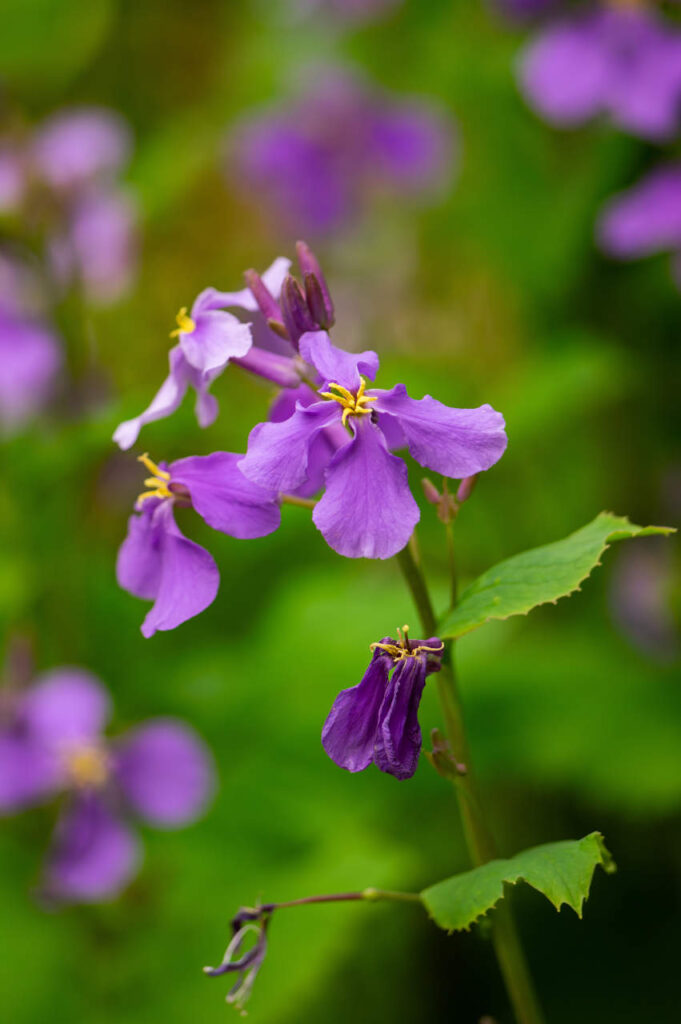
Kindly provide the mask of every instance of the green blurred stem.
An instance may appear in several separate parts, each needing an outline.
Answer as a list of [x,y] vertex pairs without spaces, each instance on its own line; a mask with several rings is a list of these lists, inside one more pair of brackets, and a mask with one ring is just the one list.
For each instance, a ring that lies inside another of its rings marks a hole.
[[[493,838],[486,821],[472,770],[453,658],[454,644],[451,640],[446,646],[441,669],[437,676],[438,691],[451,753],[455,761],[465,765],[465,772],[458,774],[454,782],[467,846],[471,860],[477,866],[495,858],[497,854]],[[544,1020],[533,986],[532,981],[513,918],[510,902],[510,893],[505,888],[505,897],[494,912],[492,937],[496,954],[518,1024],[543,1024]],[[426,582],[420,563],[415,540],[413,536],[409,543],[396,557],[417,609],[425,637],[437,636],[437,624]]]
[[323,895],[318,895],[267,905],[269,913],[277,910],[306,905],[336,902],[358,901],[379,902],[377,901],[421,902],[421,896],[417,893],[383,890],[371,887],[360,891]]

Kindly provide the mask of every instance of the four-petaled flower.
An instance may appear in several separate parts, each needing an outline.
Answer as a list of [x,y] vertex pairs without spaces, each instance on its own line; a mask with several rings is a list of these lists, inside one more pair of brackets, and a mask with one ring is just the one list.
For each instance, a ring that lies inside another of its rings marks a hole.
[[439,670],[444,644],[436,637],[425,640],[411,640],[406,626],[398,630],[399,640],[387,637],[372,645],[372,659],[360,684],[340,692],[334,703],[322,731],[322,743],[327,754],[338,765],[352,772],[362,771],[374,762],[380,770],[403,780],[411,777],[416,769],[422,744],[418,710],[427,675]]
[[176,504],[190,506],[214,529],[240,539],[249,539],[264,536],[276,530],[280,522],[280,509],[277,493],[263,488],[244,477],[237,466],[240,455],[227,452],[217,452],[205,457],[189,457],[159,467],[145,455],[139,458],[151,474],[144,484],[150,489],[140,494],[136,505],[137,513],[130,517],[127,536],[119,550],[116,569],[119,585],[136,596],[155,602],[140,628],[144,636],[149,637],[159,630],[169,630],[203,611],[215,598],[219,584],[219,572],[213,558],[206,550],[184,536],[176,525],[173,508]]
[[137,871],[142,850],[126,819],[135,815],[158,827],[171,828],[188,824],[200,815],[214,789],[214,772],[210,753],[193,730],[183,723],[170,719],[151,720],[111,742],[101,734],[112,712],[109,697],[101,683],[89,673],[79,668],[60,668],[41,676],[27,690],[9,696],[7,716],[0,725],[0,813],[10,813],[65,793],[66,800],[59,816],[45,866],[41,889],[48,898],[69,902],[93,902],[116,895]]
[[451,409],[428,395],[420,400],[411,399],[401,383],[388,391],[366,387],[364,376],[373,379],[378,369],[378,356],[372,350],[353,355],[334,347],[325,331],[305,333],[300,340],[300,353],[305,362],[314,367],[322,382],[317,401],[306,407],[299,401],[292,415],[283,421],[258,424],[250,434],[247,453],[239,465],[245,476],[274,492],[294,492],[308,481],[311,449],[321,432],[336,426],[337,448],[326,455],[324,495],[314,508],[313,521],[333,549],[347,557],[389,558],[404,547],[421,514],[408,486],[406,464],[389,450],[406,446],[418,463],[451,478],[464,478],[489,468],[503,455],[507,442],[503,417],[487,404],[474,409]]

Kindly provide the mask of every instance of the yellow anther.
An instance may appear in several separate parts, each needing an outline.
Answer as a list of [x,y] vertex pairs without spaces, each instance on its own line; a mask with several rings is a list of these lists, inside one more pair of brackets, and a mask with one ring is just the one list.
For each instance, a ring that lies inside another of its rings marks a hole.
[[145,453],[137,458],[146,468],[150,472],[151,476],[144,480],[145,487],[150,488],[139,495],[137,499],[138,504],[152,497],[163,498],[169,498],[173,496],[168,486],[171,479],[170,473],[163,470],[149,458],[148,454]]
[[196,327],[194,320],[188,315],[188,307],[181,307],[176,317],[177,328],[170,332],[170,337],[172,338],[176,337],[181,333],[192,333]]
[[110,760],[106,752],[98,746],[87,744],[82,744],[64,752],[63,759],[66,772],[70,783],[79,788],[99,788],[107,782],[110,772]]
[[372,409],[363,407],[368,403],[377,400],[377,396],[365,395],[366,383],[364,378],[360,377],[360,387],[355,395],[342,385],[334,382],[329,384],[330,391],[320,392],[321,396],[338,402],[343,409],[342,423],[344,427],[349,416],[358,415],[368,415]]

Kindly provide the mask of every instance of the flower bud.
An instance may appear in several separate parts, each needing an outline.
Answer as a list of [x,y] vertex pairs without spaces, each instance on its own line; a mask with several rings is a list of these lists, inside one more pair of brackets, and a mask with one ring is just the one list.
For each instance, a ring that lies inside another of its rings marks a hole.
[[320,265],[314,254],[304,241],[297,241],[296,246],[298,260],[304,279],[310,274],[315,277],[322,295],[325,311],[324,320],[315,316],[320,326],[331,327],[335,322],[334,307],[326,281]]

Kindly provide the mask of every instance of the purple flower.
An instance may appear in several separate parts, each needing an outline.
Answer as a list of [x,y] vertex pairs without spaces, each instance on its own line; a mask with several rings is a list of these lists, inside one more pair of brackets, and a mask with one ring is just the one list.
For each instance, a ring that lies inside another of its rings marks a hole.
[[101,683],[88,672],[75,668],[63,668],[47,673],[12,699],[9,717],[0,727],[0,812],[8,813],[39,803],[61,793],[66,795],[46,861],[42,890],[49,898],[70,902],[93,902],[115,895],[137,871],[141,854],[140,845],[126,819],[135,815],[158,827],[171,828],[188,824],[200,815],[215,786],[210,754],[193,730],[179,721],[160,719],[147,722],[112,742],[102,735],[111,713],[110,698]]
[[570,127],[600,114],[608,114],[617,126],[636,135],[655,140],[670,138],[678,128],[681,95],[681,34],[649,10],[618,8],[578,14],[547,27],[523,53],[520,68],[521,86],[529,103],[546,119],[559,126]]
[[406,625],[397,640],[387,637],[372,646],[372,659],[361,683],[340,692],[334,703],[322,731],[322,743],[327,754],[335,763],[351,772],[362,771],[374,762],[380,770],[401,779],[409,778],[415,773],[421,748],[421,732],[418,720],[418,710],[427,675],[439,670],[444,644],[437,638],[410,641]]
[[5,308],[0,295],[0,433],[16,429],[36,414],[50,398],[62,360],[61,351],[55,332],[42,321],[19,311]]
[[247,454],[239,465],[246,477],[274,492],[292,492],[310,480],[312,447],[320,432],[333,427],[341,442],[325,463],[325,492],[313,511],[313,521],[334,551],[349,557],[389,558],[405,546],[420,514],[408,485],[406,464],[389,450],[406,446],[419,463],[449,477],[463,478],[489,468],[502,456],[507,442],[503,417],[486,404],[476,409],[451,409],[429,396],[419,400],[411,399],[401,383],[389,391],[366,388],[365,376],[373,379],[378,369],[378,355],[370,350],[356,355],[336,349],[325,332],[309,332],[300,339],[300,356],[316,369],[325,388],[312,405],[297,403],[293,414],[283,421],[258,424],[250,434]]
[[261,538],[277,529],[280,522],[280,511],[277,493],[259,486],[244,477],[236,466],[242,456],[226,452],[217,452],[205,457],[190,457],[173,462],[167,468],[155,464],[146,455],[139,457],[151,475],[144,483],[149,489],[137,498],[137,512],[129,520],[127,536],[119,550],[116,569],[119,586],[137,596],[155,602],[140,628],[144,636],[149,638],[158,630],[169,630],[203,611],[215,598],[219,584],[219,570],[210,553],[180,533],[174,518],[174,505],[190,506],[214,529],[240,539]]
[[131,137],[129,129],[123,118],[112,110],[94,107],[63,110],[48,118],[36,131],[31,147],[31,159],[39,176],[56,191],[79,189],[97,179],[111,179],[128,161],[131,151]]
[[229,159],[238,181],[254,195],[259,204],[264,199],[284,223],[296,230],[322,234],[335,230],[356,217],[376,187],[400,194],[428,192],[450,177],[452,168],[452,126],[433,105],[423,101],[396,102],[388,99],[351,75],[335,72],[309,84],[305,97],[278,112],[254,118],[239,131],[230,144]]
[[647,256],[659,251],[671,250],[675,255],[675,268],[677,280],[681,288],[681,162],[656,169],[635,186],[610,200],[600,215],[597,227],[597,237],[600,247],[610,255],[622,260],[629,260]]
[[[225,998],[228,1004],[232,1004],[244,1014],[244,1006],[250,995],[258,972],[263,963],[267,950],[267,928],[270,918],[269,907],[259,908],[242,908],[231,922],[232,937],[225,951],[221,964],[217,967],[204,967],[204,973],[211,977],[218,977],[230,973],[237,973],[236,982]],[[244,945],[251,936],[256,938],[250,948],[244,951]]]

